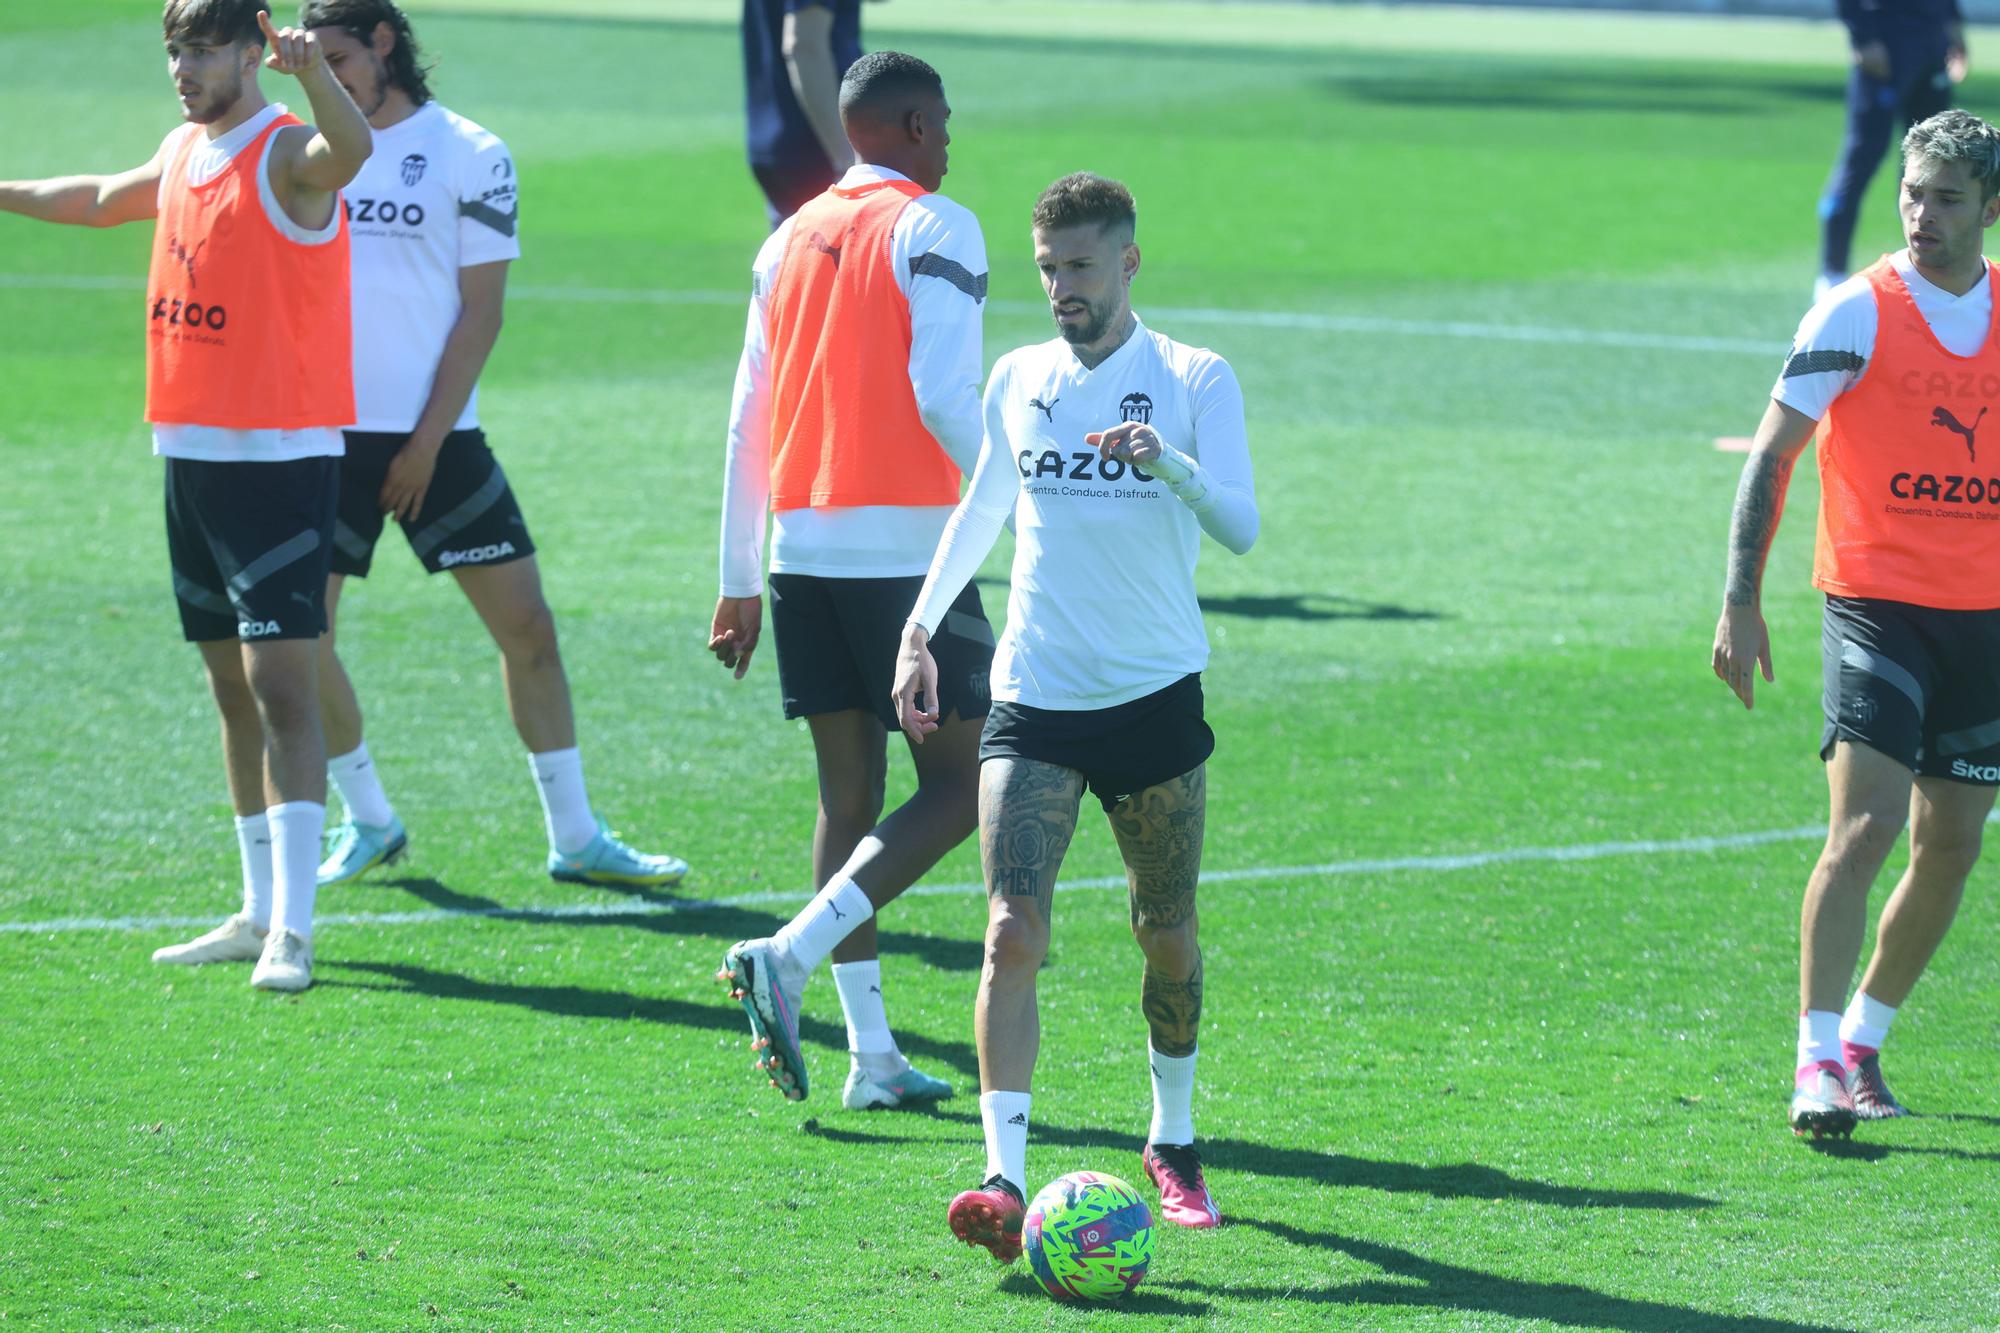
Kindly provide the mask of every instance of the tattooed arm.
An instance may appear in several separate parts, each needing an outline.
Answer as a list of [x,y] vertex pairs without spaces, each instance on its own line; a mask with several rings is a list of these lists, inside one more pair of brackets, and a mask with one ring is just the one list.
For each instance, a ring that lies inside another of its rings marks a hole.
[[1762,577],[1796,459],[1811,440],[1817,422],[1796,410],[1773,399],[1761,421],[1740,480],[1732,517],[1723,608],[1712,649],[1712,669],[1739,697],[1747,709],[1753,706],[1755,669],[1761,665],[1766,682],[1774,679],[1768,634],[1760,609]]

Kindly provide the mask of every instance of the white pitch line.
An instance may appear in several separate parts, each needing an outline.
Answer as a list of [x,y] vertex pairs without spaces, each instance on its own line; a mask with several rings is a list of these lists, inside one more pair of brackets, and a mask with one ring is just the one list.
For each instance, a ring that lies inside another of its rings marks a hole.
[[[1749,338],[1459,321],[1433,321],[1299,311],[1267,311],[1198,307],[1147,307],[1148,317],[1164,322],[1188,322],[1345,335],[1467,339],[1475,341],[1586,346],[1617,349],[1732,354],[1780,357],[1786,344]],[[530,284],[511,287],[508,295],[520,299],[583,304],[742,307],[746,298],[744,292],[688,289],[611,288],[580,286],[539,286]],[[143,289],[142,279],[98,276],[0,274],[0,289],[122,291]],[[1006,315],[1043,315],[1047,308],[1039,303],[996,301],[988,308]]]
[[[1824,837],[1824,825],[1723,835],[1667,840],[1649,839],[1493,850],[1441,855],[1369,859],[1204,871],[1200,879],[1207,884],[1294,879],[1311,879],[1418,871],[1455,871],[1496,865],[1541,862],[1576,862],[1630,856],[1708,853]],[[811,896],[804,892],[769,891],[713,900],[638,901],[518,907],[453,908],[379,913],[318,914],[315,925],[412,925],[481,918],[545,921],[652,916],[803,903]],[[213,916],[175,917],[63,918],[32,922],[0,922],[0,934],[49,934],[88,931],[130,932],[213,924]],[[950,896],[984,891],[979,883],[916,885],[905,896]],[[1122,888],[1126,882],[1122,875],[1060,881],[1059,887],[1069,890]]]

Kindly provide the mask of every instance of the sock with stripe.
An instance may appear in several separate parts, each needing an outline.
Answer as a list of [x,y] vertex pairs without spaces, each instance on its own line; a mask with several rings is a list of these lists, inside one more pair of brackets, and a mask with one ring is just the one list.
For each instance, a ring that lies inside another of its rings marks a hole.
[[274,887],[273,852],[268,816],[265,811],[254,815],[235,817],[242,871],[243,902],[241,912],[258,930],[269,930],[272,918]]
[[353,822],[379,828],[392,824],[395,816],[364,741],[349,753],[328,759],[328,774]]

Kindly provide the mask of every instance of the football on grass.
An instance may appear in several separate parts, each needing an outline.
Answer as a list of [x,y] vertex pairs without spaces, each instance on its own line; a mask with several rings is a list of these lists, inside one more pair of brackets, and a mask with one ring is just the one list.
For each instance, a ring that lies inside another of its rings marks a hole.
[[1024,1250],[1036,1279],[1051,1296],[1063,1301],[1102,1301],[1122,1296],[1137,1286],[1146,1273],[1153,1249],[1153,1213],[1144,1198],[1127,1182],[1103,1173],[1080,1171],[1061,1176],[1042,1189],[1027,1206],[1023,1231]]

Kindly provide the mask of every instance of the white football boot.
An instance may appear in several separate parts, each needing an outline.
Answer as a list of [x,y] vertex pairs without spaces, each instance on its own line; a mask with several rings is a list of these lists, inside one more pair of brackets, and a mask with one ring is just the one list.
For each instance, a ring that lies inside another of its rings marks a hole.
[[194,965],[216,962],[249,961],[258,959],[265,945],[266,932],[257,928],[247,915],[239,913],[229,917],[219,926],[185,943],[163,947],[152,953],[152,962],[163,964]]
[[310,940],[293,931],[281,927],[272,930],[266,938],[263,950],[251,979],[252,985],[260,989],[291,992],[301,991],[311,986],[312,948]]

